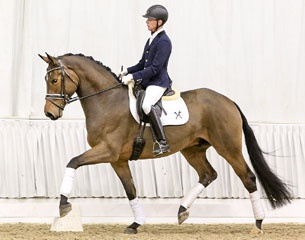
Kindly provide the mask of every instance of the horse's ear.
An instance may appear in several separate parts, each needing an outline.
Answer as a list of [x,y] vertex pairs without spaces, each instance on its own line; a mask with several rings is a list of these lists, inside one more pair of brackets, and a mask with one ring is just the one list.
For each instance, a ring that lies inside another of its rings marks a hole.
[[57,59],[56,58],[51,56],[47,53],[46,54],[47,56],[46,57],[39,54],[38,54],[40,58],[42,58],[46,63],[51,64],[49,63],[56,64],[57,63]]
[[43,56],[39,54],[37,55],[47,63],[50,63],[50,59],[47,57]]
[[53,57],[46,52],[47,57],[49,60],[49,62],[52,62],[54,64],[57,62],[55,57]]

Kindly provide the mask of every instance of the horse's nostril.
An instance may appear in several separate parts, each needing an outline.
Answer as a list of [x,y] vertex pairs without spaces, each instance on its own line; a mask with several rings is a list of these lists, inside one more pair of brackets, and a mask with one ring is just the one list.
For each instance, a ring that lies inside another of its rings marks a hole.
[[45,115],[52,120],[56,120],[56,119],[53,114],[49,113],[51,112],[46,112]]

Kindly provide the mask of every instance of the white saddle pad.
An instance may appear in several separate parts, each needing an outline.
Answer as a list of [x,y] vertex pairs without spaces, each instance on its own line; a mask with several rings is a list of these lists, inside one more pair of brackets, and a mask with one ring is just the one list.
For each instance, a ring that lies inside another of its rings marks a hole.
[[[181,97],[179,93],[178,95],[180,96],[176,97],[163,97],[162,100],[162,106],[166,112],[162,111],[161,120],[163,126],[170,125],[181,125],[186,123],[189,119],[189,112],[187,107],[184,101]],[[128,84],[129,92],[129,101],[130,111],[135,120],[139,123],[140,123],[140,119],[136,108],[136,98],[134,97],[132,89],[133,89],[133,82],[132,82]]]

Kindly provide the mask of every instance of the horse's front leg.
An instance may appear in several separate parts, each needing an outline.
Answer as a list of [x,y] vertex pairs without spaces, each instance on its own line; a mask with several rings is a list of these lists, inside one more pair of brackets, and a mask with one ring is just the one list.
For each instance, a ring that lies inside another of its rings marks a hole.
[[136,234],[137,232],[137,228],[145,223],[145,216],[136,194],[136,188],[135,188],[130,169],[127,160],[123,160],[123,161],[118,160],[117,162],[111,163],[112,166],[121,181],[126,193],[129,200],[129,203],[134,215],[134,222],[125,229],[125,233],[130,234]]
[[75,175],[75,170],[80,166],[93,164],[115,162],[118,158],[118,154],[114,153],[114,152],[109,150],[110,148],[105,143],[101,143],[91,149],[80,155],[71,159],[68,164],[67,164],[62,183],[60,190],[60,199],[59,212],[61,217],[65,216],[71,211],[72,207],[68,200],[69,197],[72,191],[74,177]]

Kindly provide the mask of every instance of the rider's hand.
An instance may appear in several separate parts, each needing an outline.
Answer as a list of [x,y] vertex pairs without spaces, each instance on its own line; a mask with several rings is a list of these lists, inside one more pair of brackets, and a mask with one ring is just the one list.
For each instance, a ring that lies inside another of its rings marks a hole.
[[122,71],[121,69],[118,75],[119,78],[123,78],[122,77],[127,75],[128,74],[128,70],[125,68],[124,67]]
[[132,74],[128,74],[130,75],[123,76],[122,79],[122,83],[126,85],[130,82],[133,81],[133,77]]

